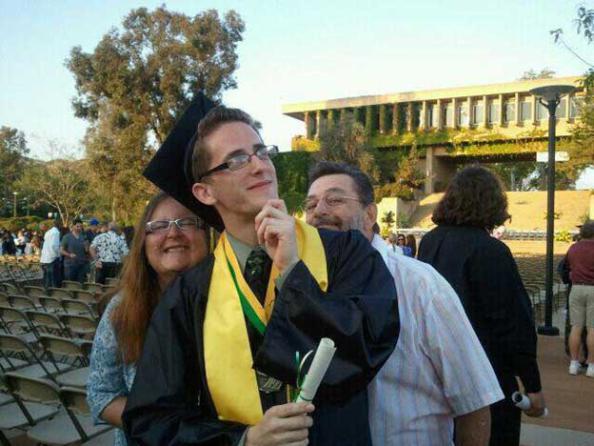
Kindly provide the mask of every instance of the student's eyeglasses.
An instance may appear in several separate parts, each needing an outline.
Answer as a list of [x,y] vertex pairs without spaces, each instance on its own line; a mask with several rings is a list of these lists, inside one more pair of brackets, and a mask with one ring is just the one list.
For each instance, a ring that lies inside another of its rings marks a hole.
[[158,220],[147,222],[145,227],[146,233],[165,233],[169,231],[171,227],[171,225],[175,225],[179,230],[184,231],[189,231],[195,229],[203,229],[205,226],[203,221],[195,217],[187,217],[174,220]]
[[360,199],[356,197],[345,196],[339,195],[326,195],[320,199],[314,198],[306,199],[301,207],[307,212],[313,212],[316,208],[320,201],[329,208],[335,208],[344,205],[349,200],[356,201],[362,203]]
[[229,157],[227,161],[207,171],[199,176],[196,180],[198,182],[207,176],[219,171],[226,170],[235,171],[247,166],[250,162],[253,156],[257,157],[261,160],[265,161],[269,160],[278,154],[279,152],[278,146],[274,145],[262,145],[254,145],[254,151],[252,154],[242,153]]

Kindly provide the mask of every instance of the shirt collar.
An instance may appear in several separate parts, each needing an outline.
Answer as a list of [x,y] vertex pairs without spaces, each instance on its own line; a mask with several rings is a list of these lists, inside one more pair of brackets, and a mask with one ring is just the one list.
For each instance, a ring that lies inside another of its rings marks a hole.
[[378,234],[374,234],[373,238],[371,242],[372,246],[379,252],[383,259],[385,263],[387,263],[389,254],[388,251],[388,246],[384,241]]

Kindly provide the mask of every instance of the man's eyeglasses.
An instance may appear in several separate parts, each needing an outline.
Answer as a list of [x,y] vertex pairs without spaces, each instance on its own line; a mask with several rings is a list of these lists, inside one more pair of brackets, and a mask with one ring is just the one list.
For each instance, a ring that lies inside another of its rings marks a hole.
[[201,229],[205,227],[204,222],[196,217],[187,217],[174,220],[158,220],[147,222],[145,229],[147,233],[164,233],[168,232],[173,224],[181,231],[189,231],[195,229]]
[[195,181],[199,182],[205,177],[219,171],[225,170],[236,171],[248,165],[254,155],[255,156],[264,161],[272,158],[279,153],[278,146],[274,145],[255,145],[253,154],[242,153],[232,156],[225,162],[207,171],[199,176]]
[[323,197],[320,199],[312,198],[305,200],[302,206],[306,212],[313,212],[321,200],[326,207],[331,208],[335,208],[344,205],[348,200],[356,201],[362,203],[360,199],[356,197],[345,196],[339,195],[328,195]]

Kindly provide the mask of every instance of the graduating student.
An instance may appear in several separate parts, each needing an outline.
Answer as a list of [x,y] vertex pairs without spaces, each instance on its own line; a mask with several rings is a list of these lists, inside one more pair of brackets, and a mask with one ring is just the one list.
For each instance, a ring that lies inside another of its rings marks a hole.
[[[213,254],[195,268],[181,275],[164,294],[149,326],[134,385],[122,419],[129,439],[140,444],[277,445],[371,445],[368,421],[366,386],[393,351],[399,330],[395,285],[381,258],[357,230],[343,233],[315,229],[291,217],[277,194],[277,179],[271,159],[278,147],[265,145],[252,118],[240,110],[216,106],[202,119],[192,139],[202,108],[211,104],[203,97],[187,111],[144,174],[219,230],[224,230]],[[289,392],[297,383],[297,360],[314,348],[322,337],[330,337],[338,349],[313,404],[290,403]],[[180,152],[191,137],[192,158]]]

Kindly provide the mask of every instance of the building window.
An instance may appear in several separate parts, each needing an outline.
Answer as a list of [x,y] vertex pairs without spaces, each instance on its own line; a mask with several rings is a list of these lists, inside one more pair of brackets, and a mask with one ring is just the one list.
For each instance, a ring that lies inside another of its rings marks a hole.
[[423,106],[419,103],[413,103],[413,111],[412,128],[413,130],[418,129],[421,121],[422,107]]
[[500,117],[499,118],[500,112],[500,106],[498,102],[492,101],[489,104],[488,111],[489,109],[488,118],[488,123],[490,124],[499,123]]
[[469,125],[469,118],[468,107],[467,102],[462,102],[457,104],[457,108],[456,112],[457,122],[458,126],[464,127],[468,127]]
[[559,105],[557,106],[556,115],[557,118],[567,118],[567,99],[563,97],[560,101]]
[[474,125],[478,125],[484,122],[484,106],[482,102],[476,102],[473,106],[472,122]]
[[536,116],[536,120],[541,121],[548,120],[549,115],[547,107],[542,104],[539,102],[537,103]]
[[515,101],[506,101],[504,107],[504,122],[507,123],[514,122],[516,118],[516,105]]
[[582,98],[578,98],[578,97],[573,96],[570,98],[569,109],[569,117],[571,118],[577,118],[581,110],[582,102]]
[[448,103],[443,109],[443,120],[445,127],[449,128],[453,128],[455,127],[454,118],[454,108],[452,103]]
[[524,101],[520,102],[520,120],[523,121],[528,121],[532,119],[532,102],[530,101]]

